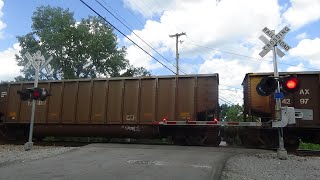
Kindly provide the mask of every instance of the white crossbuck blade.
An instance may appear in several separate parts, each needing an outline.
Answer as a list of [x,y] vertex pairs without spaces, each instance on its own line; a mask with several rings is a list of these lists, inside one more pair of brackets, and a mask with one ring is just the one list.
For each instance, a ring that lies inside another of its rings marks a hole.
[[[25,56],[29,61],[31,64],[35,69],[38,68],[38,65],[35,61],[34,57],[33,57],[28,53],[30,52],[26,52],[25,55]],[[31,65],[28,65],[28,62],[27,65],[29,66]]]
[[[258,54],[262,57],[264,57],[274,46],[279,45],[286,51],[288,51],[291,47],[286,43],[282,40],[286,34],[291,30],[286,26],[277,34],[273,33],[275,32],[271,30],[266,27],[263,29],[262,30],[263,32],[271,38],[269,42],[264,36],[259,38],[259,39],[265,43],[265,46],[261,49],[264,49]],[[276,50],[281,53],[276,53],[281,57],[283,57],[284,53],[278,49]]]
[[[278,56],[282,58],[285,54],[277,47],[276,48],[276,52]],[[265,36],[261,35],[259,38],[263,43],[267,44],[269,41]]]
[[[25,53],[25,57],[30,61],[25,65],[24,70],[28,69],[30,66],[31,64],[35,69],[39,68],[40,72],[44,67],[48,74],[52,73],[52,69],[50,64],[49,64],[53,58],[52,56],[49,57],[47,61],[45,59],[43,55],[42,56],[40,51],[38,51],[33,55],[35,56],[31,56],[29,52],[27,52]],[[39,60],[37,64],[37,59]]]

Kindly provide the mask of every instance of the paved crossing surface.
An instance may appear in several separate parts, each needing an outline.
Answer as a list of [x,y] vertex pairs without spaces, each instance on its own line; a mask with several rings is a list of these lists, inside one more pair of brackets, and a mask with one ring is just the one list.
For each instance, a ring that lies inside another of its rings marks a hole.
[[116,179],[140,180],[147,179],[158,180],[156,179],[192,180],[196,179],[198,180],[219,179],[226,160],[230,157],[242,153],[251,153],[258,152],[258,150],[241,149],[237,148],[215,147],[200,147],[178,146],[150,145],[122,144],[91,144],[72,151],[48,158],[33,161],[18,163],[0,167],[1,179],[42,179],[75,179],[79,180],[90,179]]

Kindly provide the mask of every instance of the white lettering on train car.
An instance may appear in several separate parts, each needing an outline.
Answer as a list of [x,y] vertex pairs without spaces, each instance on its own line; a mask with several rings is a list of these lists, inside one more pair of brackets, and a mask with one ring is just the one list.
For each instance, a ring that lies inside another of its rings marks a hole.
[[299,94],[302,95],[310,95],[310,89],[301,89]]
[[300,99],[300,104],[308,104],[309,99]]
[[291,100],[289,99],[283,99],[282,101],[282,105],[283,104],[289,105],[291,102]]
[[129,131],[140,132],[141,130],[139,126],[134,126],[125,125],[121,126],[122,128]]

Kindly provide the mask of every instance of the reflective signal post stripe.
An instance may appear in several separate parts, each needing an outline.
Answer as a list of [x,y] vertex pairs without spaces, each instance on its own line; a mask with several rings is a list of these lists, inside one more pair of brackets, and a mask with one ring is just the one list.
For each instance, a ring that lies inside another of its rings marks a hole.
[[162,122],[154,122],[151,124],[158,125],[193,125],[197,125],[206,126],[204,125],[213,126],[233,126],[262,126],[262,123],[260,122],[230,122],[212,121],[164,121]]

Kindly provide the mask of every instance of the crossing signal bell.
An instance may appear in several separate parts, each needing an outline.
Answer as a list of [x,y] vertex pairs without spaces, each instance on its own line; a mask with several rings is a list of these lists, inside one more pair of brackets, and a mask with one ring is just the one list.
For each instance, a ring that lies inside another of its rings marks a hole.
[[36,100],[45,101],[48,96],[51,96],[47,89],[41,88],[32,88],[28,89],[25,89],[19,90],[16,92],[20,95],[20,99],[23,101],[28,101]]

